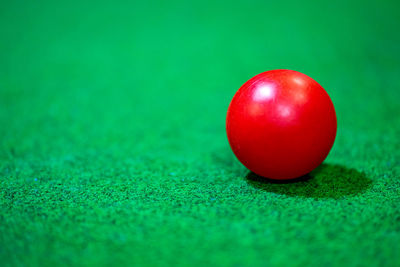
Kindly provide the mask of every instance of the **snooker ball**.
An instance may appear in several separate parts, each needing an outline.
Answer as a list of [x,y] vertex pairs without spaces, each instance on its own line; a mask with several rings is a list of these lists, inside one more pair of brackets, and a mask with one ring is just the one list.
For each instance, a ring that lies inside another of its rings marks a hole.
[[337,122],[334,106],[329,96],[322,86],[308,76],[299,72],[291,70],[272,70],[258,74],[243,84],[233,97],[228,109],[226,121],[226,130],[229,143],[234,153],[241,163],[254,173],[267,178],[280,180],[297,178],[310,172],[322,163],[327,156],[333,145],[336,136]]

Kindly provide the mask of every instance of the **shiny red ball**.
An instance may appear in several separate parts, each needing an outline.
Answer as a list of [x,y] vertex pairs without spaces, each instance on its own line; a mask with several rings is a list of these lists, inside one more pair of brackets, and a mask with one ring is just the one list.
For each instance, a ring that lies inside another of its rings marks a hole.
[[299,72],[290,70],[272,70],[257,75],[246,82],[235,94],[230,104],[227,115],[226,124],[227,135],[232,150],[241,163],[258,175],[272,179],[293,179],[304,175],[310,172],[323,162],[333,145],[336,136],[337,122],[334,106],[329,96],[322,86],[308,76]]

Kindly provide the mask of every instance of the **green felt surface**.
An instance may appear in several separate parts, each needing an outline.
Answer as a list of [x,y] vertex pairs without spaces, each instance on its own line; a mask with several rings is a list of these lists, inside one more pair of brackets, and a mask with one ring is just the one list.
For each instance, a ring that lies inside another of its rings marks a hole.
[[[395,1],[306,1],[186,1],[101,2],[71,1],[3,1],[0,8],[0,266],[102,265],[202,266],[400,266],[400,97],[399,4]],[[334,146],[325,163],[307,177],[295,183],[272,183],[249,172],[233,156],[225,135],[225,114],[233,94],[247,79],[263,71],[280,68],[298,70],[316,79],[330,94],[338,114],[338,135]]]

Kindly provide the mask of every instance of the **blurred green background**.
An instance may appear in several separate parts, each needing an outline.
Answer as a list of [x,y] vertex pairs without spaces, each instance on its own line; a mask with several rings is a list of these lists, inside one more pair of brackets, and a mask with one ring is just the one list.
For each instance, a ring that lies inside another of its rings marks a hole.
[[[205,264],[216,266],[400,266],[400,78],[399,1],[92,1],[1,1],[0,12],[0,265],[5,266],[101,265],[200,266]],[[235,92],[246,80],[263,71],[281,68],[298,70],[314,78],[328,91],[335,105],[338,118],[338,134],[336,142],[326,162],[312,174],[310,180],[289,184],[272,184],[249,172],[233,157],[224,132],[226,110]]]

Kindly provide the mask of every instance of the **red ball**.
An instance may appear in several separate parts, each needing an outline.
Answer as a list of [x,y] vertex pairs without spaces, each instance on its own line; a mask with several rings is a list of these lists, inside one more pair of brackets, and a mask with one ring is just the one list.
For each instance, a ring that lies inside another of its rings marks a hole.
[[329,96],[320,84],[306,75],[296,71],[288,70],[272,70],[257,75],[246,82],[235,94],[228,109],[226,124],[227,135],[232,150],[241,163],[258,175],[273,179],[290,179],[299,177],[310,172],[322,163],[327,156],[333,145],[336,136],[337,124],[334,106]]

